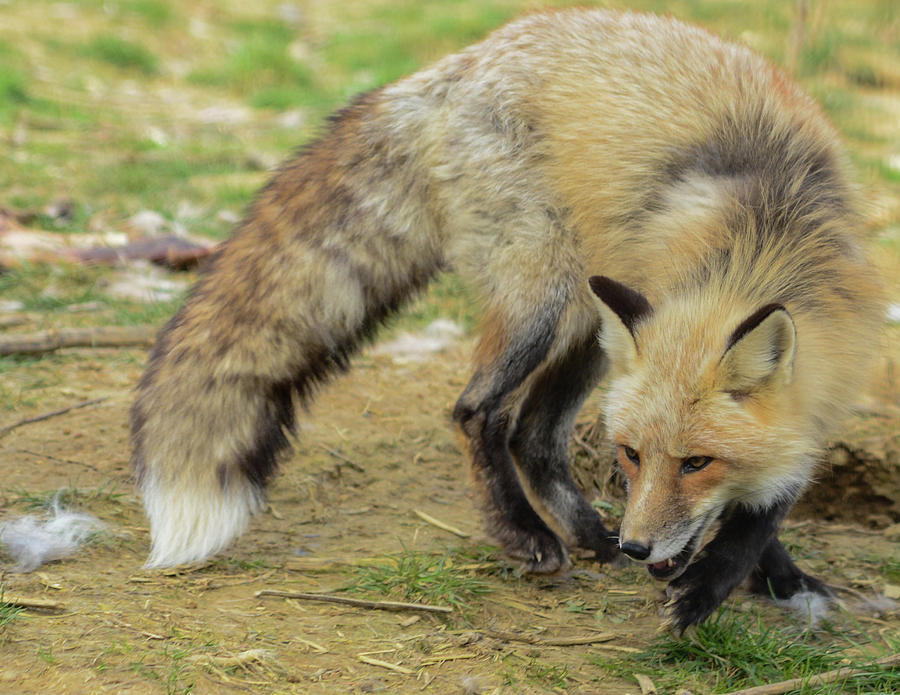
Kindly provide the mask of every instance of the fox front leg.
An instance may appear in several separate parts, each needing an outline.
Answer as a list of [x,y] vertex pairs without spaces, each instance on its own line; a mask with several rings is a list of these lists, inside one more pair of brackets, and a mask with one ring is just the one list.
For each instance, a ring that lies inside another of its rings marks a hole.
[[751,510],[738,505],[726,511],[720,521],[721,525],[717,534],[697,555],[682,575],[670,583],[667,592],[671,599],[666,605],[665,627],[672,628],[680,634],[691,625],[700,623],[710,616],[759,563],[764,550],[774,540],[779,526],[792,503],[783,503],[763,510]]

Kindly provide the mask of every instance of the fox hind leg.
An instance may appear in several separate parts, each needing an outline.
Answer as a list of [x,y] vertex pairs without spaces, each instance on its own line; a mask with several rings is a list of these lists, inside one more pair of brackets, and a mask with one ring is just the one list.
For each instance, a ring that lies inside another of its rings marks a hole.
[[763,551],[758,563],[750,575],[749,588],[753,592],[773,598],[778,603],[810,614],[811,621],[817,619],[835,599],[835,592],[824,582],[803,572],[793,561],[788,552],[777,538],[773,538]]
[[553,363],[543,368],[530,383],[527,395],[524,400],[511,442],[511,448],[518,467],[533,497],[561,527],[560,532],[567,540],[581,548],[595,551],[596,557],[601,562],[612,560],[618,554],[617,535],[606,528],[598,515],[578,489],[571,476],[568,463],[568,448],[576,416],[586,398],[603,376],[607,364],[605,356],[592,332]]
[[520,482],[509,446],[524,382],[544,359],[552,345],[562,306],[550,306],[532,314],[532,320],[519,322],[517,330],[504,329],[502,320],[489,322],[490,333],[481,339],[475,362],[480,365],[454,408],[453,416],[467,438],[473,474],[485,497],[485,514],[489,532],[502,544],[509,555],[524,561],[526,570],[533,572],[550,573],[567,568],[570,564],[564,544],[532,507]]

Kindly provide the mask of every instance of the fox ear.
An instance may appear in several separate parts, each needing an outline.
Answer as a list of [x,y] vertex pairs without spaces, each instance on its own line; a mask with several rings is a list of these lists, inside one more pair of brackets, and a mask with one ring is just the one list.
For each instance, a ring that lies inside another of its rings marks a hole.
[[637,324],[652,314],[652,306],[642,294],[605,276],[591,276],[588,281],[593,292],[601,300],[597,303],[601,314],[602,323],[598,336],[599,341],[609,358],[614,371],[621,373],[631,372],[637,357],[637,346],[635,338],[635,332]]
[[790,382],[796,346],[796,330],[794,322],[784,306],[777,304],[770,304],[759,309],[742,322],[734,331],[728,340],[727,347],[719,366],[719,376],[721,387],[736,397],[745,397],[764,385],[785,385]]

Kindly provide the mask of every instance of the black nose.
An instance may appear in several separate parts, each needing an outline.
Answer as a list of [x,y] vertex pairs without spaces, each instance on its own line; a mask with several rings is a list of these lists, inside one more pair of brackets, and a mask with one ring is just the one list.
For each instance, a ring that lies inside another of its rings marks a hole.
[[640,543],[629,541],[621,544],[621,551],[628,556],[636,560],[644,560],[650,556],[651,552],[651,548]]

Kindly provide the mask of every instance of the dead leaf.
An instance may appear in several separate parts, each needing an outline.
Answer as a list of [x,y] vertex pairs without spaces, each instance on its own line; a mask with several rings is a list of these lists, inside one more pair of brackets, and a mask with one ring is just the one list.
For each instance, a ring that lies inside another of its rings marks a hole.
[[651,678],[645,674],[635,673],[633,674],[641,689],[642,695],[654,695],[658,692],[656,687]]

